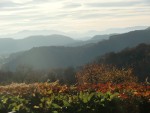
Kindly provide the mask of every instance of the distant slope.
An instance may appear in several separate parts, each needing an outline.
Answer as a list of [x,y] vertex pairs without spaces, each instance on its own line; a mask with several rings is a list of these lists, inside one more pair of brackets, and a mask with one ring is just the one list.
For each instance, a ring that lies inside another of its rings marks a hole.
[[18,40],[18,43],[20,47],[29,49],[33,47],[48,46],[64,46],[71,43],[76,42],[75,40],[69,37],[61,35],[50,35],[48,36],[30,36],[30,37]]
[[76,42],[68,45],[69,46],[73,47],[82,46],[87,44],[91,44],[94,43],[92,44],[96,43],[101,42],[101,41],[109,39],[110,36],[113,36],[111,35],[96,35],[91,38],[92,39],[82,41],[82,40]]
[[8,38],[4,38],[0,39],[0,54],[5,54],[13,52],[16,52],[13,50],[16,50],[17,46],[17,45],[14,39]]
[[92,43],[98,43],[100,41],[108,39],[110,35],[97,35],[90,39],[85,41],[79,40],[75,40],[69,37],[61,35],[58,35],[54,34],[56,35],[51,35],[43,36],[45,35],[32,36],[22,39],[3,38],[0,38],[0,55],[14,53],[12,52],[17,52],[25,50],[28,50],[34,47],[47,46],[66,46],[73,47],[80,46]]
[[76,41],[69,37],[61,35],[50,35],[48,36],[31,36],[27,38],[21,39],[16,39],[6,38],[0,39],[0,54],[8,54],[14,52],[25,50],[26,50],[30,49],[34,47],[47,46],[62,46],[77,42],[78,41]]
[[101,31],[101,34],[107,34],[118,33],[116,34],[121,33],[125,33],[130,31],[139,30],[143,30],[147,28],[149,26],[135,26],[131,27],[119,28],[111,28],[104,31]]
[[[134,31],[127,33],[122,34],[113,36],[111,36],[109,40],[105,40],[95,44],[89,44],[84,46],[76,47],[44,47],[34,48],[28,51],[21,53],[17,53],[13,55],[12,55],[8,58],[7,63],[2,67],[9,69],[17,69],[15,68],[21,65],[28,65],[33,67],[37,69],[44,69],[58,67],[78,66],[82,65],[86,63],[90,62],[96,58],[96,57],[101,56],[107,53],[112,52],[118,52],[128,47],[134,47],[141,43],[145,43],[150,44],[150,30],[146,29],[147,30],[140,30]],[[15,57],[12,56],[16,55],[15,56]]]
[[133,68],[134,73],[140,77],[140,80],[145,80],[146,77],[149,77],[150,80],[150,45],[142,44],[140,44],[140,45],[134,48],[126,49],[118,53],[114,53],[114,52],[104,55],[103,57],[98,60],[98,63],[108,64],[115,65],[120,68],[125,68],[129,67]]
[[25,30],[18,32],[9,34],[1,35],[0,33],[0,38],[7,38],[7,37],[11,38],[20,39],[25,38],[30,36],[47,35],[58,34],[71,37],[74,39],[80,39],[85,40],[90,39],[87,37],[93,37],[93,36],[101,34],[102,35],[106,34],[119,33],[123,33],[135,30],[142,30],[147,28],[147,26],[133,26],[133,27],[117,28],[115,28],[107,29],[103,31],[99,30],[97,31],[93,30],[85,32],[77,31],[79,32],[75,31],[65,32],[54,30]]
[[32,36],[40,36],[47,35],[48,36],[49,35],[58,34],[66,36],[67,35],[68,37],[68,35],[60,31],[54,30],[22,30],[24,31],[20,31],[15,33],[3,35],[0,35],[0,38],[4,38],[8,37],[17,39],[21,39]]
[[111,35],[96,35],[92,38],[90,39],[93,40],[104,40],[105,39],[106,40],[107,38],[108,40]]

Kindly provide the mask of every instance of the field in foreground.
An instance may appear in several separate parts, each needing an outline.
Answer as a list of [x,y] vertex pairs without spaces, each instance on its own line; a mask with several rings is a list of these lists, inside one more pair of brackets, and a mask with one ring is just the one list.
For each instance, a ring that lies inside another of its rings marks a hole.
[[13,84],[4,86],[0,86],[0,113],[150,113],[150,85],[145,83],[141,84],[137,83],[115,84],[108,83],[104,84],[89,84],[77,86],[72,86],[60,85],[56,82],[54,83],[43,83],[27,84],[21,83],[23,84]]

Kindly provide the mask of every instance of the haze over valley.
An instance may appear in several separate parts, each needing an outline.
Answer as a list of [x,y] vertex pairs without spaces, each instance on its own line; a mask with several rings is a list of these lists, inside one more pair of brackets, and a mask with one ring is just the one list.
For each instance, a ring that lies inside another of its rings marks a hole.
[[19,66],[23,65],[30,66],[33,68],[38,69],[59,68],[67,67],[72,66],[80,66],[90,62],[94,60],[96,57],[101,56],[107,53],[112,52],[117,52],[122,50],[126,48],[129,48],[137,46],[139,44],[144,43],[149,44],[150,40],[150,30],[147,28],[143,30],[138,30],[132,31],[125,33],[120,34],[104,35],[98,35],[94,36],[90,39],[85,41],[80,40],[76,40],[66,36],[61,35],[35,36],[31,36],[27,38],[21,39],[8,39],[6,38],[0,39],[1,44],[0,45],[1,54],[10,54],[10,56],[4,60],[5,64],[1,67],[6,67],[11,70],[15,69]]

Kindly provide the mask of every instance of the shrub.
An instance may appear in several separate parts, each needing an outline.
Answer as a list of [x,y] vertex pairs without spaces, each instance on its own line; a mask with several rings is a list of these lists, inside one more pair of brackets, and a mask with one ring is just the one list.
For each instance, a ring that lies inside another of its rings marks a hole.
[[4,86],[0,86],[0,113],[149,113],[150,100],[150,86],[146,84],[131,83],[127,84],[113,84],[109,83],[103,84],[86,84],[78,86],[73,86],[61,85],[57,82],[53,83],[46,83],[24,84],[13,84]]
[[116,83],[133,82],[137,82],[137,77],[133,75],[132,69],[119,69],[114,66],[99,64],[91,64],[84,66],[82,70],[78,72],[77,73],[76,75],[77,81],[79,84],[92,83],[92,84],[99,83],[104,83],[109,82]]

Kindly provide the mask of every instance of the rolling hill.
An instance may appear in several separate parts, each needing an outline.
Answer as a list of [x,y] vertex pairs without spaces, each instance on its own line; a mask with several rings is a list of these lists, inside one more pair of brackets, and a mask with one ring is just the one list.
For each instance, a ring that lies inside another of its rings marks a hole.
[[0,54],[7,54],[19,51],[27,50],[33,48],[33,47],[48,46],[62,46],[77,42],[78,41],[76,41],[69,37],[61,35],[52,35],[44,36],[40,35],[42,36],[38,35],[40,36],[32,36],[22,39],[17,39],[5,38],[1,38],[0,41]]
[[108,39],[111,35],[97,35],[88,40],[83,41],[81,40],[75,40],[67,36],[54,34],[55,35],[40,35],[32,36],[22,39],[3,38],[0,38],[0,55],[3,55],[21,51],[28,50],[34,47],[47,46],[58,46],[75,47],[84,45],[92,43],[98,43],[100,41]]
[[13,54],[7,59],[7,63],[3,65],[3,68],[10,70],[14,70],[18,67],[22,65],[30,66],[36,69],[41,69],[56,68],[72,66],[79,66],[88,63],[92,61],[96,58],[110,52],[118,52],[128,47],[134,47],[141,43],[143,43],[150,44],[150,30],[148,29],[144,29],[146,30],[139,30],[126,33],[117,35],[109,36],[111,37],[107,40],[104,40],[98,43],[94,44],[88,44],[83,46],[75,47],[62,47],[64,46],[58,47],[53,46],[51,47],[39,47],[33,48],[30,50],[24,52]]

